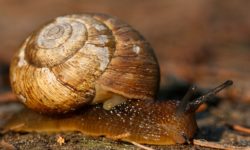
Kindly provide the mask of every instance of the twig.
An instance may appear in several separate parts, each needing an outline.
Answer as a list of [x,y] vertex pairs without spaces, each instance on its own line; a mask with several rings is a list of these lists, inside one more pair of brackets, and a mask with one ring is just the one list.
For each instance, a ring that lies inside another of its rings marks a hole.
[[154,149],[140,144],[135,142],[131,142],[132,144],[136,146],[145,150],[154,150]]
[[61,146],[64,144],[65,144],[65,140],[62,136],[58,135],[56,138],[57,143]]
[[18,101],[14,93],[10,92],[6,92],[4,93],[0,93],[0,103],[13,102],[14,102]]
[[213,148],[227,150],[250,150],[250,147],[246,146],[247,147],[239,146],[235,146],[221,143],[215,142],[206,141],[204,140],[194,139],[193,142],[194,145],[196,145],[204,147]]
[[247,128],[240,125],[228,125],[230,128],[236,131],[242,132],[245,133],[250,134],[250,128]]

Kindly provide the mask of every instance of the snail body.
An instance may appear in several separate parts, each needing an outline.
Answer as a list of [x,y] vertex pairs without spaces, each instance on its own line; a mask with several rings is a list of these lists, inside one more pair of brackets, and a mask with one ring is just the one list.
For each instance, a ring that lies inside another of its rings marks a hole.
[[189,139],[193,137],[197,127],[194,115],[194,112],[179,116],[174,115],[176,112],[176,107],[175,102],[158,102],[151,104],[147,101],[128,101],[115,107],[110,110],[103,109],[101,105],[89,106],[82,111],[66,117],[51,117],[47,115],[42,115],[27,109],[19,113],[5,126],[5,130],[12,130],[18,132],[60,132],[77,131],[90,136],[103,136],[115,140],[120,140],[130,142],[135,142],[143,144],[166,145],[178,143],[185,143]]
[[5,131],[28,132],[51,132],[74,131],[78,131],[86,135],[95,136],[104,136],[111,139],[144,144],[163,145],[167,145],[179,143],[179,144],[188,142],[194,135],[196,133],[197,125],[195,117],[195,110],[203,103],[207,101],[210,97],[215,95],[219,91],[232,84],[232,81],[228,81],[223,84],[215,88],[201,97],[189,102],[189,99],[192,94],[193,88],[181,102],[176,100],[162,101],[152,101],[132,100],[128,100],[124,103],[115,106],[109,110],[103,109],[101,105],[96,105],[86,106],[84,110],[80,110],[71,115],[62,117],[63,116],[53,116],[43,115],[27,109],[25,109],[13,116],[13,117],[4,127]]
[[54,113],[58,114],[73,111],[87,104],[104,103],[104,108],[108,109],[128,99],[154,100],[157,93],[159,85],[159,66],[151,47],[138,32],[128,25],[116,18],[100,14],[83,14],[81,15],[71,15],[59,17],[47,24],[27,38],[18,52],[14,57],[11,63],[10,72],[11,85],[13,90],[26,106],[36,111],[49,114]]

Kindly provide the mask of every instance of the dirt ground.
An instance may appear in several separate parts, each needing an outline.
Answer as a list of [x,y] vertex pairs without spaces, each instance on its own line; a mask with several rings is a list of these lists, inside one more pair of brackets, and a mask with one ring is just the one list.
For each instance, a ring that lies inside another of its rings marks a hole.
[[[250,1],[246,0],[233,1],[235,0],[219,1],[214,0],[206,1],[194,0],[190,1],[180,0],[160,0],[156,1],[146,0],[125,0],[121,1],[113,0],[56,0],[52,1],[48,0],[24,0],[20,1],[16,0],[0,0],[0,94],[11,90],[8,80],[8,69],[11,58],[22,42],[30,33],[49,20],[57,16],[74,13],[93,12],[106,13],[120,18],[134,27],[149,41],[154,48],[161,68],[161,85],[159,95],[160,99],[177,98],[181,98],[191,84],[196,84],[202,93],[228,79],[234,80],[234,85],[218,95],[217,99],[210,103],[205,111],[197,113],[197,119],[199,130],[194,138],[197,139],[202,139],[226,145],[235,146],[242,149],[250,146],[250,134],[244,133],[232,129],[227,125],[241,125],[246,127],[250,127],[250,66],[250,15],[249,11],[250,5]],[[139,149],[138,147],[128,143],[110,140],[103,137],[88,137],[78,133],[56,133],[52,134],[40,133],[18,133],[9,132],[0,134],[0,148],[19,149]],[[7,98],[5,102],[0,102],[0,127],[16,112],[23,106],[15,102],[10,102]],[[157,149],[211,149],[191,144],[168,146],[148,146]],[[60,136],[66,141],[61,145],[56,141]]]

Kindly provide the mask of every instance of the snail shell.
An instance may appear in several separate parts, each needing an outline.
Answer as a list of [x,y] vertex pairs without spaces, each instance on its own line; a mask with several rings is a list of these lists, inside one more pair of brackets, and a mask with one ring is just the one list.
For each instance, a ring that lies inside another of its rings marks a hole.
[[115,104],[117,99],[132,99],[151,100],[155,98],[159,85],[159,67],[152,48],[136,30],[116,18],[105,15],[97,14],[82,14],[80,15],[68,15],[57,18],[29,36],[11,62],[10,76],[12,88],[24,104],[30,108],[39,112],[48,113],[65,113],[76,109],[86,104],[102,103],[111,99],[110,105]]

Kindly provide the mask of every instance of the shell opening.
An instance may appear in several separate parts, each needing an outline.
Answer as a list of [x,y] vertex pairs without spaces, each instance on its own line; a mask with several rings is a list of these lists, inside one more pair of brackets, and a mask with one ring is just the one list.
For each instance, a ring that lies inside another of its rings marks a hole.
[[95,86],[96,92],[96,93],[95,97],[92,102],[92,104],[101,103],[103,103],[103,107],[105,110],[109,110],[118,105],[126,101],[126,98],[122,96],[109,91],[104,89],[101,85],[97,85]]
[[126,98],[122,96],[114,94],[111,99],[106,100],[103,104],[103,108],[106,110],[109,110],[118,105],[125,102],[126,100]]

